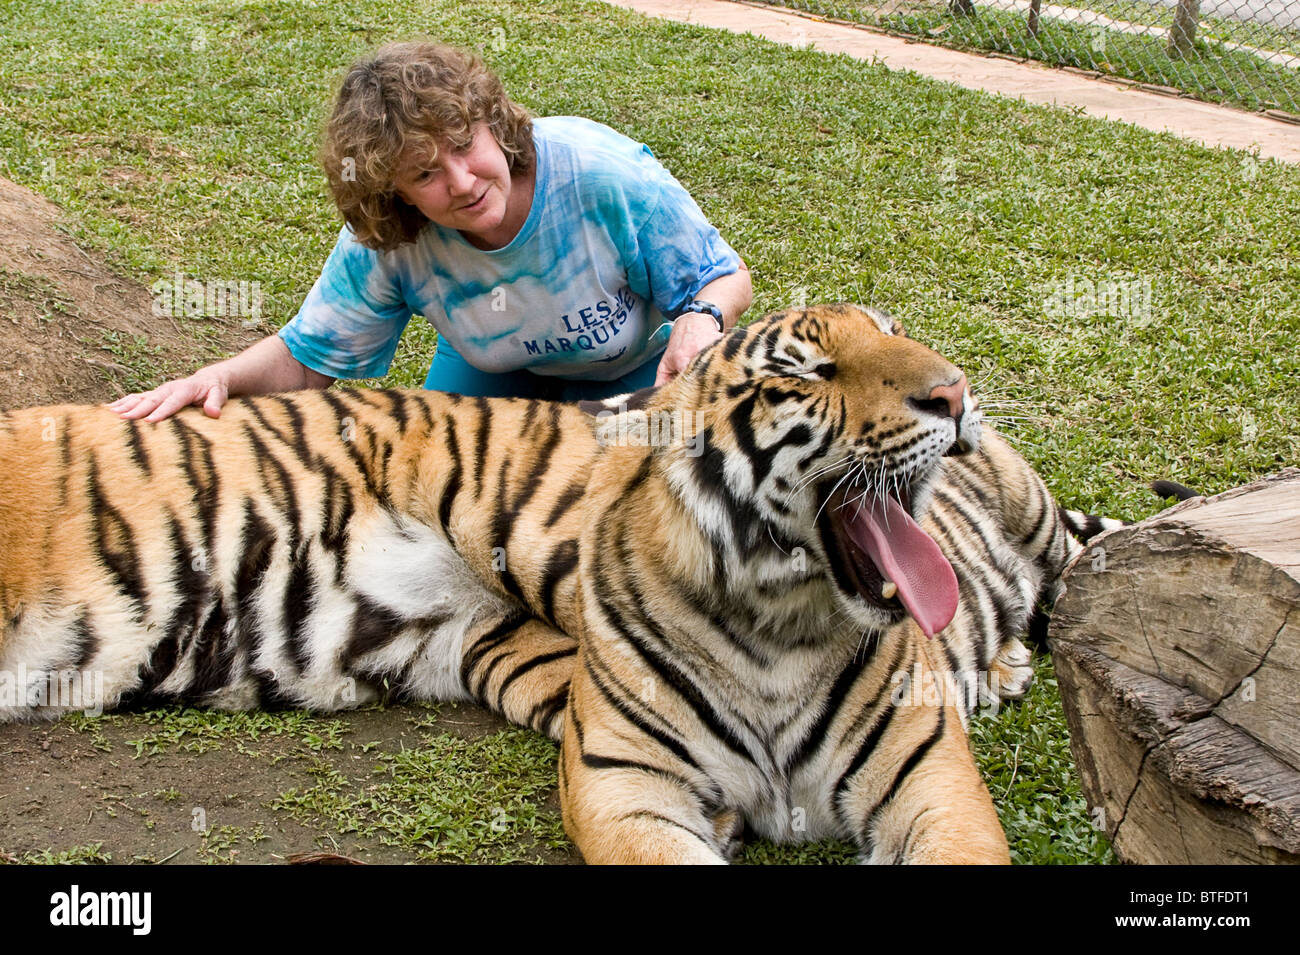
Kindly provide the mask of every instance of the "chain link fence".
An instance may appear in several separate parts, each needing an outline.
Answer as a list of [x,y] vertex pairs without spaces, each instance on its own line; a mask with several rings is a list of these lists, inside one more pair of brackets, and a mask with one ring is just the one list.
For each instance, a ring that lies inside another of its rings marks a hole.
[[984,50],[1128,80],[1148,88],[1268,112],[1277,118],[1300,123],[1300,0],[782,0],[758,0],[832,19],[858,23],[959,48]]

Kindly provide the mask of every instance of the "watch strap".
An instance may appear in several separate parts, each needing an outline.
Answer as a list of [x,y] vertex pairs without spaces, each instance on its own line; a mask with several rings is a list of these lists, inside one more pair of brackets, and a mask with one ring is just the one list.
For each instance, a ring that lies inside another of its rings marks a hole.
[[725,332],[725,326],[722,312],[716,305],[702,300],[696,299],[686,305],[679,314],[694,313],[708,314],[714,318],[719,332]]

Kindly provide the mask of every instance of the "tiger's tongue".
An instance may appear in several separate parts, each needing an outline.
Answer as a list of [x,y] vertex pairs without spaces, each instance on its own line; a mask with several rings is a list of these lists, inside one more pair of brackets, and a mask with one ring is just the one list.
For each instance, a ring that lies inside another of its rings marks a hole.
[[885,576],[897,585],[899,600],[930,639],[950,623],[955,614],[958,600],[958,583],[953,569],[936,544],[894,499],[878,498],[868,507],[860,507],[846,521],[848,532],[856,544],[866,552]]

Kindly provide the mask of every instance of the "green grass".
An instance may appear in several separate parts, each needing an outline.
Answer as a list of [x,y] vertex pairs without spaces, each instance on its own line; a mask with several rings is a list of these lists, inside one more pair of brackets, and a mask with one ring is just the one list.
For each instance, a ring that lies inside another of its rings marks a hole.
[[[822,2],[818,0],[792,0],[782,5],[915,36],[950,47],[1000,52],[1060,66],[1073,66],[1151,84],[1174,87],[1203,100],[1230,104],[1253,110],[1276,108],[1300,114],[1300,72],[1271,62],[1253,54],[1223,46],[1224,41],[1254,46],[1267,51],[1300,55],[1300,33],[1215,18],[1198,30],[1192,52],[1176,59],[1167,55],[1167,39],[1044,17],[1035,36],[1027,34],[1025,13],[984,6],[976,0],[976,16],[954,16],[943,3],[917,3],[898,10],[873,2]],[[1168,28],[1172,22],[1172,10],[1142,5],[1091,4],[1083,0],[1063,5],[1095,11],[1113,19]]]
[[129,334],[114,330],[101,330],[98,341],[87,339],[88,344],[102,348],[114,356],[116,368],[109,369],[118,388],[123,392],[147,391],[166,375],[159,362],[162,347],[150,344],[146,336]]
[[76,305],[65,298],[55,284],[42,277],[29,275],[0,267],[0,320],[17,321],[12,311],[13,304],[20,300],[26,301],[42,324],[48,323],[58,315],[77,318]]
[[[256,752],[251,748],[265,738],[292,737],[307,749],[318,752],[324,749],[342,750],[342,736],[351,731],[347,720],[323,717],[300,711],[265,711],[231,712],[175,707],[163,707],[138,712],[132,715],[133,722],[144,724],[149,731],[138,738],[127,740],[137,757],[175,751],[201,754],[232,747],[244,752]],[[125,715],[111,714],[96,718],[75,714],[64,719],[75,728],[92,734],[92,742],[97,748],[110,753],[111,747],[101,728],[107,724],[124,724]]]
[[111,854],[103,851],[103,843],[94,843],[59,851],[46,850],[27,852],[20,855],[7,853],[0,848],[0,864],[45,865],[86,865],[111,863],[112,858]]
[[[648,142],[753,268],[757,315],[793,301],[858,300],[895,310],[914,335],[963,365],[984,396],[1009,401],[1017,444],[1066,505],[1136,519],[1158,508],[1143,482],[1165,476],[1212,493],[1296,462],[1300,367],[1300,174],[1292,167],[1044,108],[1012,102],[839,57],[635,17],[598,4],[576,2],[400,5],[374,2],[109,2],[12,0],[0,51],[0,171],[59,203],[78,225],[77,238],[147,285],[178,270],[193,278],[260,281],[266,314],[279,323],[293,315],[333,244],[339,226],[311,157],[332,82],[350,59],[387,39],[433,32],[454,43],[481,44],[515,96],[540,114],[585,114]],[[1056,692],[1045,680],[1028,702],[975,729],[976,745],[1017,857],[1023,861],[1099,861],[1107,855],[1079,800]],[[503,778],[500,801],[528,768],[529,790],[555,771],[545,743],[527,734],[510,734],[502,752],[486,754]],[[426,370],[433,336],[417,319],[386,384],[419,384]],[[452,807],[416,803],[419,766],[392,765],[384,795],[426,823]],[[1110,314],[1104,301],[1059,294],[1070,281],[1144,289],[1140,307]],[[298,794],[378,827],[378,804],[326,789]],[[750,848],[753,861],[842,860],[844,847]],[[227,716],[195,713],[192,732],[159,731],[145,745],[182,745]],[[459,766],[467,756],[448,742],[435,758]],[[264,717],[306,737],[292,713]],[[419,828],[394,820],[388,838],[406,839]]]
[[539,848],[564,849],[567,845],[558,810],[544,804],[556,787],[556,745],[528,730],[512,729],[478,739],[431,733],[423,734],[421,747],[379,755],[374,780],[363,788],[356,787],[347,777],[321,761],[310,770],[317,782],[311,787],[282,794],[270,805],[309,825],[326,824],[330,832],[375,837],[383,844],[412,852],[420,859],[439,862],[510,863],[539,861]]
[[250,828],[237,826],[219,826],[204,830],[201,835],[197,855],[204,864],[232,864],[238,861],[239,849],[245,844],[254,845],[269,838],[265,833],[262,825],[258,824]]
[[971,722],[970,731],[979,769],[987,782],[1009,843],[1014,863],[1051,864],[1095,863],[1108,865],[1116,861],[1106,841],[1095,829],[1078,823],[1090,817],[1072,765],[1067,730],[1049,655],[1035,657],[1035,681],[1024,700],[999,706],[995,712],[977,713]]

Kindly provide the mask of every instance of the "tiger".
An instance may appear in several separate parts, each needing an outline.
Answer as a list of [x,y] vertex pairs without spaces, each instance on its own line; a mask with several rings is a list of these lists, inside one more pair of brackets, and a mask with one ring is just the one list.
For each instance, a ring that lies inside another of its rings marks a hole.
[[179,702],[227,710],[277,706],[337,711],[380,700],[472,701],[558,742],[563,825],[587,862],[723,863],[733,857],[746,830],[777,841],[853,839],[868,863],[1009,862],[1008,846],[964,733],[977,701],[968,693],[930,693],[949,683],[1008,700],[1024,693],[1034,673],[1021,634],[1079,546],[1041,479],[1005,441],[986,427],[963,373],[876,308],[843,304],[784,310],[731,330],[666,385],[597,403],[475,398],[421,390],[331,389],[233,399],[215,420],[192,408],[156,425],[124,420],[105,407],[55,406],[0,414],[0,720],[52,717],[84,707],[65,693],[67,674],[93,673],[100,707]]
[[[1123,522],[1060,508],[1027,461],[987,427],[962,371],[908,336],[896,319],[878,309],[836,304],[775,314],[704,352],[673,387],[607,403],[606,446],[592,473],[591,512],[579,547],[584,626],[568,706],[558,775],[566,829],[589,863],[722,863],[734,856],[746,831],[777,842],[850,838],[868,863],[1008,863],[1009,851],[994,806],[971,755],[965,730],[975,708],[1022,696],[1033,680],[1032,656],[1020,637],[1055,598],[1064,566],[1083,552],[1082,542]],[[693,411],[706,422],[693,443],[615,441],[629,415],[674,420]]]

